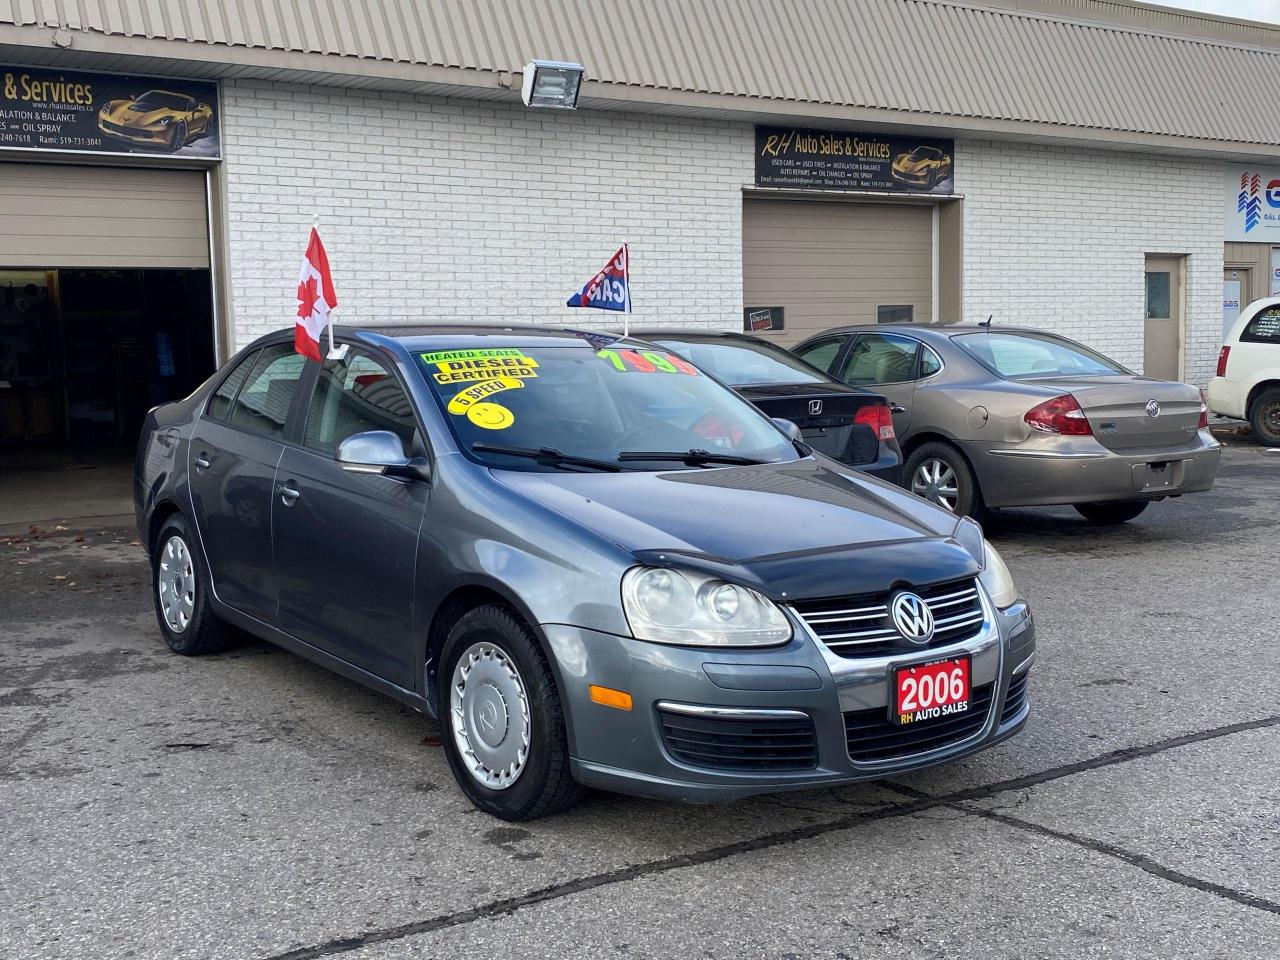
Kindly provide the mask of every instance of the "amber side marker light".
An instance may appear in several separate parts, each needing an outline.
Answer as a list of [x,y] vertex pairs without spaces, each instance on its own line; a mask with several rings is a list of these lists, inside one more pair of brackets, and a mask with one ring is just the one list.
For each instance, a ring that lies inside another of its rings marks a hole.
[[606,706],[630,712],[633,703],[631,695],[625,692],[593,684],[589,686],[589,695],[592,701]]

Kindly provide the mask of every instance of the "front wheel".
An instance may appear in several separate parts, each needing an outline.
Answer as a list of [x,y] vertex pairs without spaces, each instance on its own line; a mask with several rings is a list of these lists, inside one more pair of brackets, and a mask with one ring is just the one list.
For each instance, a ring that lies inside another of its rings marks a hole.
[[922,444],[908,457],[903,471],[907,486],[913,493],[954,513],[980,519],[986,512],[977,480],[963,455],[949,444],[935,441]]
[[1280,446],[1280,389],[1267,389],[1257,396],[1249,407],[1248,418],[1252,431],[1259,441],[1270,446]]
[[1115,501],[1111,502],[1075,503],[1074,508],[1089,522],[1098,525],[1117,525],[1134,519],[1146,509],[1150,501]]
[[187,141],[188,129],[185,122],[181,121],[174,127],[169,148],[170,152],[176,152],[184,147]]
[[554,677],[538,642],[526,625],[510,610],[494,603],[469,611],[452,627],[442,652],[438,691],[443,743],[453,773],[461,789],[478,808],[508,821],[530,820],[564,811],[579,801],[584,791],[571,775],[565,721]]

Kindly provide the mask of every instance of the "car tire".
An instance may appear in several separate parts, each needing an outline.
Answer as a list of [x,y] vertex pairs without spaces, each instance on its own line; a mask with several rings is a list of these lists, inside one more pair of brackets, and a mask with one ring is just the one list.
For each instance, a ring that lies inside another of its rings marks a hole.
[[232,628],[216,617],[210,605],[210,580],[185,518],[177,513],[165,521],[156,539],[152,560],[152,584],[157,620],[168,647],[179,655],[196,656],[221,652],[234,645],[237,638]]
[[1074,504],[1074,508],[1089,522],[1096,525],[1117,525],[1134,519],[1145,511],[1150,501],[1140,500],[1138,501],[1115,501],[1082,503]]
[[931,441],[918,446],[907,459],[903,469],[903,487],[958,515],[968,516],[980,521],[987,513],[978,481],[964,456],[951,444],[939,441]]
[[524,621],[505,605],[490,604],[467,611],[451,628],[443,646],[437,691],[443,747],[458,785],[477,808],[503,820],[524,821],[553,815],[573,807],[586,792],[572,777],[564,714],[554,676],[538,641]]
[[1250,404],[1248,412],[1248,420],[1251,428],[1258,441],[1269,446],[1280,446],[1280,389],[1273,388],[1262,391]]
[[176,152],[181,149],[186,145],[188,128],[184,121],[180,121],[174,129],[171,141],[169,148],[170,152]]

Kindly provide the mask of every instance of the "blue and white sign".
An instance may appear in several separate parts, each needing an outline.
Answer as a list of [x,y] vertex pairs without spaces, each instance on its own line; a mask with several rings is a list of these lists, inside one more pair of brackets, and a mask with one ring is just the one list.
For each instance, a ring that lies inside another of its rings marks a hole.
[[1280,167],[1267,167],[1260,165],[1238,166],[1227,167],[1225,197],[1225,241],[1234,242],[1280,243]]

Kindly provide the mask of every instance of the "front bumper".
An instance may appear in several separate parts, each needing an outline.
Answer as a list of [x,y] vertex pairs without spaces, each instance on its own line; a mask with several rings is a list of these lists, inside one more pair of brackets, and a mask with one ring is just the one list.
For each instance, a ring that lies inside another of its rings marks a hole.
[[171,125],[153,127],[149,128],[129,127],[105,120],[99,116],[98,125],[100,132],[109,137],[126,142],[145,145],[167,145],[171,143],[174,133]]
[[[629,794],[690,802],[721,802],[763,793],[816,788],[872,780],[947,762],[975,753],[1016,733],[1027,721],[1030,702],[1004,717],[1009,688],[1030,668],[1035,648],[1035,624],[1025,603],[997,612],[983,596],[987,615],[982,630],[966,641],[931,650],[856,659],[839,658],[816,640],[796,617],[796,637],[785,646],[766,650],[719,651],[659,645],[565,625],[543,625],[553,653],[567,719],[573,774],[584,785]],[[874,762],[851,761],[845,714],[881,708],[887,717],[891,672],[900,665],[927,662],[967,652],[972,655],[973,688],[991,684],[992,695],[980,728],[971,734],[926,751]],[[658,702],[694,710],[775,711],[806,715],[813,721],[817,763],[804,770],[720,770],[684,762],[673,757],[662,736]],[[587,691],[590,683],[627,691],[634,697],[631,711],[621,711],[592,702]]]
[[1221,445],[1207,429],[1200,429],[1191,442],[1171,448],[1147,448],[1124,451],[1112,451],[1092,437],[1060,437],[1038,444],[965,444],[967,454],[977,470],[985,504],[991,507],[1033,506],[1111,501],[1150,500],[1209,490],[1215,481],[1221,458]]

